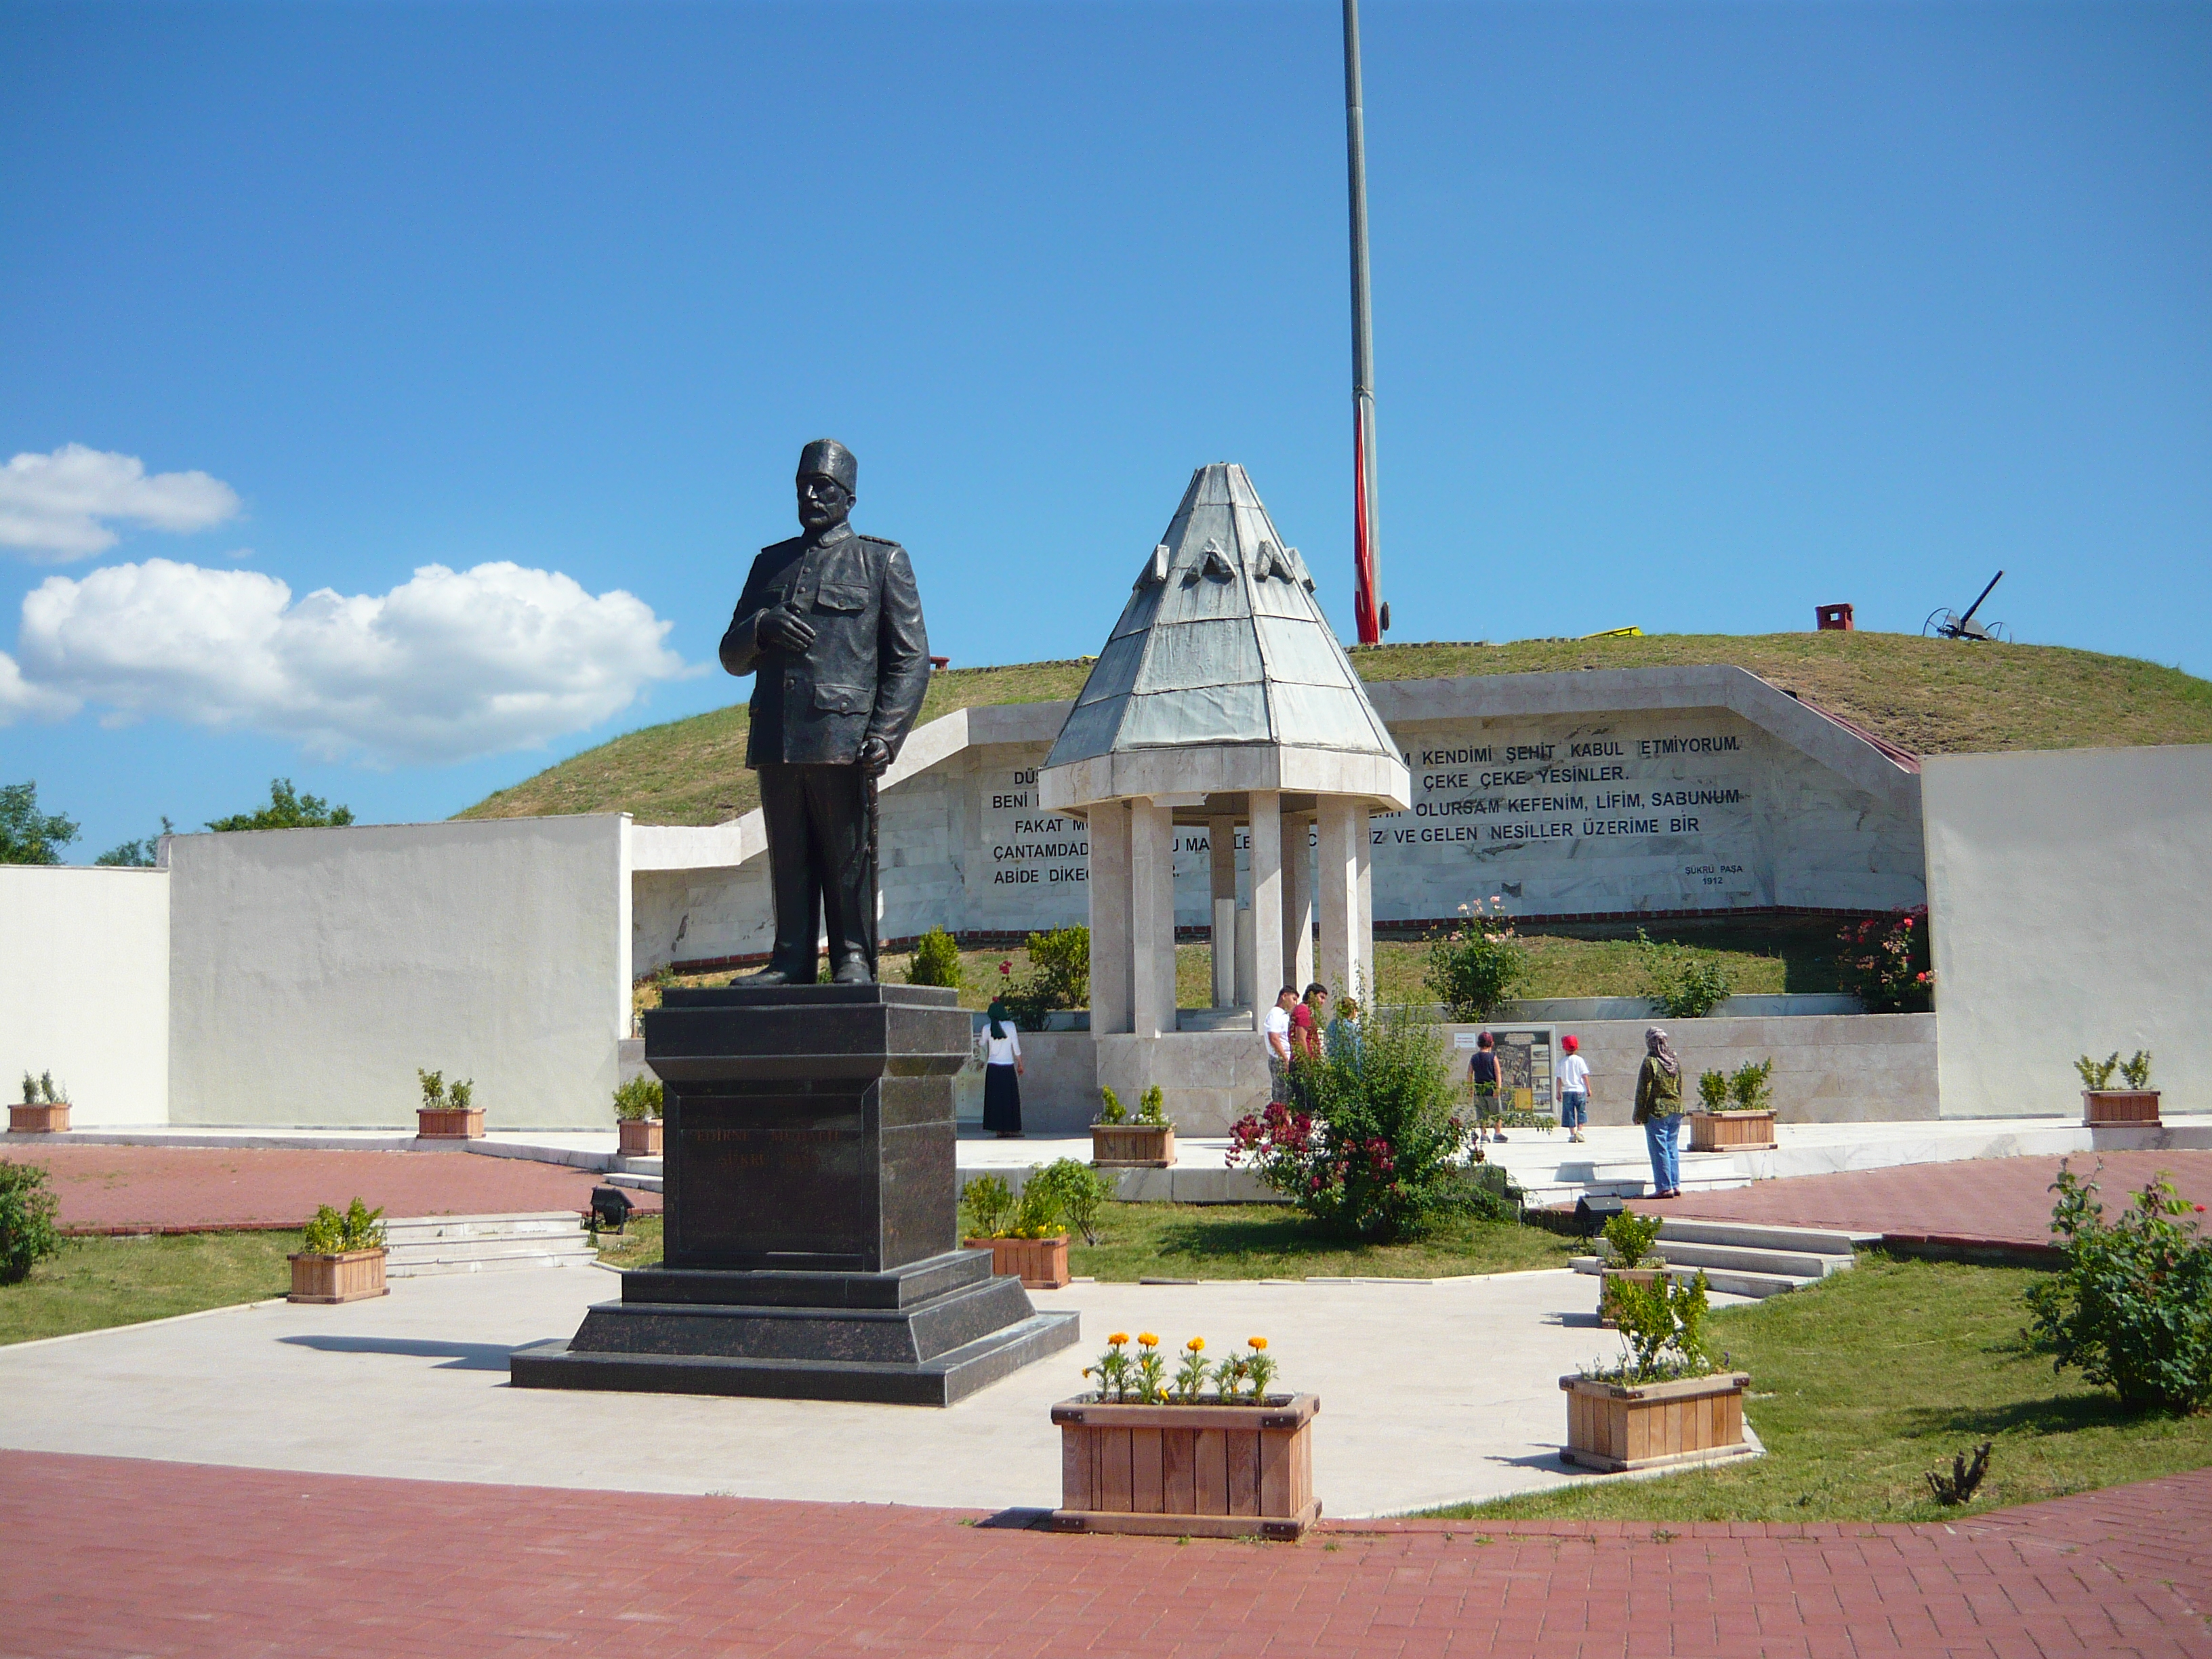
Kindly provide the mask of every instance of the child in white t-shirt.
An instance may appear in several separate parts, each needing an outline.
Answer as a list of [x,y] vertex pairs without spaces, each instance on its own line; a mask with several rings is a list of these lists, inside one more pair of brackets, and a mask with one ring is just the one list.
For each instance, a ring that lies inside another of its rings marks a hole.
[[1579,1053],[1579,1040],[1571,1033],[1561,1039],[1560,1046],[1565,1054],[1557,1072],[1562,1122],[1574,1142],[1583,1142],[1589,1087],[1589,1068]]

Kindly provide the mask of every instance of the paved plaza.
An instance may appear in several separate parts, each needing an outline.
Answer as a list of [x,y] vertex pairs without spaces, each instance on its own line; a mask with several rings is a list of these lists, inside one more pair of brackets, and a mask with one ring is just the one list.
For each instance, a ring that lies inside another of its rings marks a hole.
[[0,1587],[0,1652],[59,1659],[237,1659],[262,1655],[491,1656],[582,1654],[1142,1656],[1166,1659],[1352,1655],[1400,1659],[1631,1659],[1668,1654],[1705,1659],[2200,1659],[2212,1652],[2212,1471],[1937,1524],[1335,1523],[1297,1546],[1050,1534],[984,1512],[524,1489],[0,1452],[0,1522],[10,1541]]

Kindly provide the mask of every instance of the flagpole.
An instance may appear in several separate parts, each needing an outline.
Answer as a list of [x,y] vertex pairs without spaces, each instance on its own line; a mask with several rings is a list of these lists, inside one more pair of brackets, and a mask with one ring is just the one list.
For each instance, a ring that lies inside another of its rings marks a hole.
[[1362,82],[1357,0],[1343,0],[1343,14],[1350,216],[1355,422],[1355,617],[1360,644],[1378,644],[1387,623],[1387,607],[1381,599],[1379,577],[1379,516],[1376,481],[1376,445]]

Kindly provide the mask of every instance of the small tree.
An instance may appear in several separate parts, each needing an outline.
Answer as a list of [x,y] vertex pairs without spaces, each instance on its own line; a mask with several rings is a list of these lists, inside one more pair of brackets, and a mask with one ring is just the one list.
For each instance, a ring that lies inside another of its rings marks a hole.
[[1765,1110],[1771,1103],[1772,1060],[1769,1058],[1755,1063],[1746,1063],[1731,1074],[1729,1082],[1729,1091],[1736,1109]]
[[59,814],[44,815],[38,811],[35,781],[27,781],[21,784],[0,786],[0,864],[54,866],[61,863],[60,849],[76,839],[80,826]]
[[305,1231],[301,1249],[307,1254],[333,1255],[384,1248],[386,1232],[381,1220],[383,1209],[370,1210],[357,1195],[343,1213],[329,1205],[322,1205]]
[[161,837],[173,833],[173,823],[163,815],[160,834],[124,842],[94,858],[95,866],[128,867],[151,867],[155,866]]
[[619,1085],[613,1092],[613,1104],[617,1120],[629,1121],[659,1119],[662,1115],[664,1102],[664,1086],[659,1079],[640,1073]]
[[1063,1158],[1030,1175],[1024,1192],[1037,1187],[1050,1197],[1057,1214],[1082,1235],[1086,1244],[1097,1245],[1099,1238],[1099,1224],[1104,1205],[1116,1197],[1117,1187],[1113,1178],[1075,1159]]
[[230,816],[207,823],[208,830],[220,832],[312,827],[336,827],[349,825],[355,821],[350,809],[343,805],[331,806],[322,798],[298,793],[289,778],[271,779],[270,802],[249,812]]
[[1639,928],[1637,948],[1644,968],[1645,993],[1662,1017],[1673,1019],[1703,1018],[1709,1015],[1733,993],[1733,977],[1719,957],[1675,944],[1653,941]]
[[960,1202],[968,1221],[967,1237],[989,1238],[1003,1236],[1014,1208],[1014,1198],[1005,1179],[994,1174],[973,1177],[962,1187]]
[[908,975],[908,984],[959,989],[963,981],[963,966],[959,946],[954,936],[940,926],[933,927],[916,940],[910,959]]
[[1502,899],[1495,896],[1483,903],[1458,907],[1465,920],[1431,943],[1423,981],[1453,1021],[1472,1023],[1489,1019],[1528,976],[1530,969],[1526,950],[1516,938],[1510,921],[1502,913]]
[[1701,1108],[1709,1112],[1726,1110],[1729,1092],[1729,1079],[1726,1074],[1717,1070],[1707,1070],[1700,1074],[1698,1084]]
[[1086,925],[1030,934],[1027,945],[1032,968],[1021,982],[1008,988],[1004,998],[1019,1030],[1041,1030],[1049,1012],[1084,1008],[1089,1002],[1090,934]]
[[17,1284],[26,1279],[38,1262],[59,1254],[62,1238],[54,1223],[59,1201],[49,1187],[46,1170],[38,1165],[0,1161],[0,1284]]

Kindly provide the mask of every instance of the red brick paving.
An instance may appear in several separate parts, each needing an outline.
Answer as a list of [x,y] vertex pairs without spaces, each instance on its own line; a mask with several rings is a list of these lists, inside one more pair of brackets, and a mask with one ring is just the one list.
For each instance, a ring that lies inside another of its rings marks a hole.
[[[2063,1160],[2042,1156],[1931,1164],[1761,1182],[1749,1188],[1667,1200],[1632,1200],[1633,1208],[1657,1214],[1808,1226],[1826,1226],[1917,1237],[1948,1237],[2039,1245],[2050,1243],[2051,1185]],[[2184,1196],[2212,1210],[2212,1151],[2078,1153],[2067,1161],[2085,1177],[2102,1165],[2099,1196],[2111,1215],[2159,1170],[2169,1174]]]
[[71,1659],[110,1656],[532,1656],[552,1653],[965,1656],[1093,1654],[1210,1659],[1278,1655],[1640,1659],[1645,1655],[1806,1659],[1872,1656],[2212,1656],[2212,1470],[1943,1525],[1804,1524],[1347,1523],[1291,1546],[1066,1536],[969,1525],[980,1516],[948,1510],[603,1493],[313,1475],[40,1454],[0,1452],[0,1654]]
[[[414,1152],[42,1145],[20,1150],[0,1148],[0,1158],[46,1166],[60,1200],[58,1224],[68,1230],[194,1229],[303,1224],[323,1202],[343,1207],[356,1194],[392,1217],[588,1209],[590,1188],[605,1177],[572,1167],[457,1152]],[[658,1212],[659,1194],[633,1191],[629,1196],[641,1208]]]

